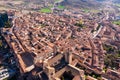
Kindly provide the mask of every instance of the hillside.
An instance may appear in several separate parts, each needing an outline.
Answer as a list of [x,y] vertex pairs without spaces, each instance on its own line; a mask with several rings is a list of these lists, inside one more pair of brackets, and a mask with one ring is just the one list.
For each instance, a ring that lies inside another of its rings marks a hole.
[[[16,9],[20,10],[18,9],[32,10],[39,10],[44,7],[48,6],[52,6],[53,5],[55,1],[60,1],[58,0],[0,0],[0,9]],[[64,0],[64,2],[62,3],[64,6],[68,6],[72,8],[96,8],[100,7],[101,4],[97,2],[94,0]]]
[[99,8],[101,4],[102,3],[100,3],[95,0],[65,0],[64,3],[67,7],[68,6],[76,8]]

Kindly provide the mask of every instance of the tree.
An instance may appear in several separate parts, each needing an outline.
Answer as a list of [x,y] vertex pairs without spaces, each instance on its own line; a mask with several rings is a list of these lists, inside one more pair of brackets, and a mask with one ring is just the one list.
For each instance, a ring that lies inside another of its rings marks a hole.
[[0,40],[0,49],[2,46],[2,40]]
[[62,75],[61,80],[65,80],[63,76]]
[[7,22],[5,22],[5,28],[9,28],[12,27],[12,23],[9,21]]
[[7,12],[2,12],[0,15],[3,21],[4,22],[8,22],[8,17]]
[[107,53],[111,53],[112,52],[113,53],[115,49],[113,49],[115,48],[110,45],[104,44],[103,47],[105,51],[106,49]]
[[8,17],[7,12],[4,12],[4,11],[0,13],[0,27],[4,27],[6,22],[7,24],[8,22]]
[[5,24],[4,23],[1,17],[0,18],[0,27],[4,27]]
[[86,27],[82,24],[80,23],[75,23],[75,26],[77,26],[81,28],[82,28]]
[[116,67],[114,61],[118,58],[117,54],[107,54],[104,60],[106,67],[113,67],[111,68]]

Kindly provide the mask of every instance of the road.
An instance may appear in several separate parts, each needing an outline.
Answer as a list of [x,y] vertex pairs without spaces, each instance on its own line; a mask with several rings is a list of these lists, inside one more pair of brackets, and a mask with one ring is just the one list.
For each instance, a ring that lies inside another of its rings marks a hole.
[[51,7],[52,13],[54,11],[56,4],[58,4],[64,1],[65,0],[58,0],[60,1],[55,1],[52,8]]
[[[115,14],[115,10],[111,5],[114,3],[112,1],[114,0],[108,0],[110,1],[105,1],[104,3],[105,5],[103,9],[105,12],[107,9],[108,12],[106,12],[104,20],[109,20],[109,10],[110,12],[114,12]],[[99,30],[94,33],[93,34],[92,38],[94,38],[99,35],[99,34],[104,26],[102,24],[99,29]],[[102,20],[98,23],[102,23],[104,21]],[[114,27],[113,28],[114,30]]]
[[94,34],[93,33],[93,38],[95,38],[101,31],[104,26],[101,25],[98,31]]

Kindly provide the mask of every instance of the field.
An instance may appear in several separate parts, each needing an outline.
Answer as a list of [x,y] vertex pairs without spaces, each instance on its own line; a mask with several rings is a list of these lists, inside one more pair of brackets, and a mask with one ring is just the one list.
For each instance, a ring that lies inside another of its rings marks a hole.
[[120,4],[116,4],[114,5],[120,8]]
[[114,22],[112,23],[120,26],[120,20],[116,21],[112,21]]
[[40,12],[45,13],[51,13],[53,11],[49,8],[42,8],[40,11]]
[[55,0],[55,2],[61,1],[59,0]]
[[65,7],[66,6],[58,5],[59,10],[60,9],[64,9]]
[[86,13],[90,12],[90,10],[88,9],[84,9],[82,10]]

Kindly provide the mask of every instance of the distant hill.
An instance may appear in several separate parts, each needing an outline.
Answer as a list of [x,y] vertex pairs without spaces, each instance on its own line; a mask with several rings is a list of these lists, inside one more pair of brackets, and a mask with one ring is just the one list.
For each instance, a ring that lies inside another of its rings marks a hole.
[[120,3],[120,0],[113,0],[113,2],[118,3]]
[[[1,8],[0,6],[1,11],[3,9],[15,9],[20,10],[18,9],[22,10],[20,9],[29,10],[33,10],[37,11],[38,9],[38,12],[41,8],[46,7],[51,7],[54,3],[55,1],[59,1],[57,0],[0,0],[0,4]],[[95,9],[101,8],[99,7],[103,4],[98,2],[105,1],[103,0],[64,0],[62,4],[65,6],[67,6],[71,8],[80,8],[78,9],[82,8]],[[120,2],[119,0],[115,0],[118,1]]]
[[[72,7],[79,8],[96,8],[100,7],[101,3],[100,3],[95,0],[65,0],[64,3],[66,5],[68,5]],[[100,1],[101,0],[99,0],[99,1]]]

